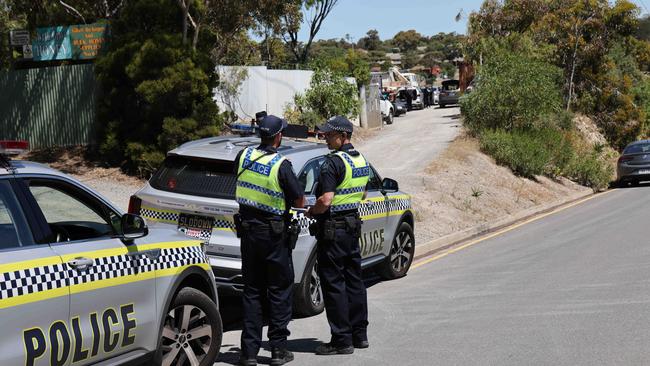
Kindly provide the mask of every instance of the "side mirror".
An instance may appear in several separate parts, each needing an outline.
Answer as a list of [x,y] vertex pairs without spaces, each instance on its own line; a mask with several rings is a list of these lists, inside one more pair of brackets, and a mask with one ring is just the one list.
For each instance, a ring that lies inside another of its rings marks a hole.
[[384,178],[382,182],[382,191],[387,192],[395,192],[399,191],[399,187],[398,182],[392,179],[388,178]]
[[140,238],[145,237],[148,233],[148,228],[143,218],[138,215],[132,214],[124,214],[121,219],[121,233],[118,234],[122,240],[131,241]]

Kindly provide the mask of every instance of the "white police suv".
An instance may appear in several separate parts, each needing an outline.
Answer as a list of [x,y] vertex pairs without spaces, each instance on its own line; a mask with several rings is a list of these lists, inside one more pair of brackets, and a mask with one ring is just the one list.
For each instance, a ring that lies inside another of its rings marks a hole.
[[[169,152],[162,165],[143,188],[130,198],[129,212],[142,215],[152,227],[169,227],[179,230],[188,236],[208,240],[207,254],[220,289],[242,291],[240,242],[234,231],[233,216],[239,209],[235,200],[236,180],[234,161],[239,151],[259,144],[258,137],[223,136],[186,143]],[[373,265],[384,278],[391,279],[404,276],[409,269],[414,256],[414,216],[411,206],[411,197],[399,191],[397,182],[390,179],[381,179],[375,169],[371,168],[366,200],[359,206],[363,221],[362,234],[360,241],[364,269]],[[309,235],[308,228],[309,220],[299,215],[301,226],[301,233],[293,254],[296,288],[294,295],[294,312],[300,316],[309,316],[321,312],[324,307],[321,289],[316,269],[315,238]],[[311,204],[316,203],[314,194],[321,165],[329,151],[325,144],[285,138],[278,152],[292,162],[293,168],[298,177]]]
[[104,365],[129,364],[211,366],[219,352],[222,336],[221,318],[216,304],[217,292],[215,281],[200,241],[162,228],[149,231],[143,219],[134,214],[125,214],[94,191],[62,173],[33,162],[10,160],[5,154],[18,152],[28,146],[25,142],[0,141],[0,325],[0,366],[42,365],[55,366],[100,364]]

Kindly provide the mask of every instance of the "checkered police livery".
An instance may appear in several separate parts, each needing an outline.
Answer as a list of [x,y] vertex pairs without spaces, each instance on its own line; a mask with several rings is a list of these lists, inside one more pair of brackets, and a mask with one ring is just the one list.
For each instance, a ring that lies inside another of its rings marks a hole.
[[411,203],[411,196],[403,196],[389,197],[387,203],[387,210],[391,213],[401,213],[412,208]]
[[[139,214],[146,219],[155,221],[159,221],[171,223],[178,223],[179,216],[179,212],[172,211],[154,208],[152,207],[142,207]],[[233,221],[215,218],[215,220],[213,228],[219,230],[235,230]],[[206,230],[200,237],[201,239],[205,239],[209,238],[211,233]]]
[[7,272],[0,274],[0,301],[11,298],[59,288],[66,287],[68,282],[66,274],[67,268],[67,264],[52,264],[36,267]]
[[[108,256],[94,258],[94,264],[85,269],[78,270],[71,268],[66,264],[55,264],[23,269],[0,274],[0,301],[14,297],[88,283],[117,278],[124,278],[144,273],[207,263],[207,259],[200,245],[194,245],[175,248],[165,248],[148,250],[120,255]],[[84,253],[84,255],[92,256],[92,253]],[[137,277],[131,281],[138,281]]]
[[179,214],[178,212],[164,210],[147,207],[142,207],[139,214],[144,218],[156,221],[178,222]]

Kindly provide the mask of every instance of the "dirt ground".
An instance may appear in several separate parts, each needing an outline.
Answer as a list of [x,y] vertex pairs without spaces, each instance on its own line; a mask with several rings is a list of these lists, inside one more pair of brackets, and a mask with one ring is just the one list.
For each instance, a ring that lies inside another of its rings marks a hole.
[[461,133],[442,154],[411,182],[403,189],[413,194],[413,203],[416,213],[416,241],[422,244],[445,235],[481,224],[493,222],[502,218],[533,207],[554,202],[578,192],[590,192],[590,188],[581,186],[563,178],[555,180],[539,176],[536,181],[515,176],[508,168],[496,165],[493,159],[479,151],[478,140]]

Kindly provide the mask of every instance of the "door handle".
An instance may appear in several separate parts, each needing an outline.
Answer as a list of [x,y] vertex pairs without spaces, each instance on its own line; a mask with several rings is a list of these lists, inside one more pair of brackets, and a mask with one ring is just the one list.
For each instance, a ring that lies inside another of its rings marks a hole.
[[79,257],[81,258],[76,258],[72,260],[68,261],[68,265],[78,270],[83,270],[94,264],[94,260],[89,258],[83,258]]

